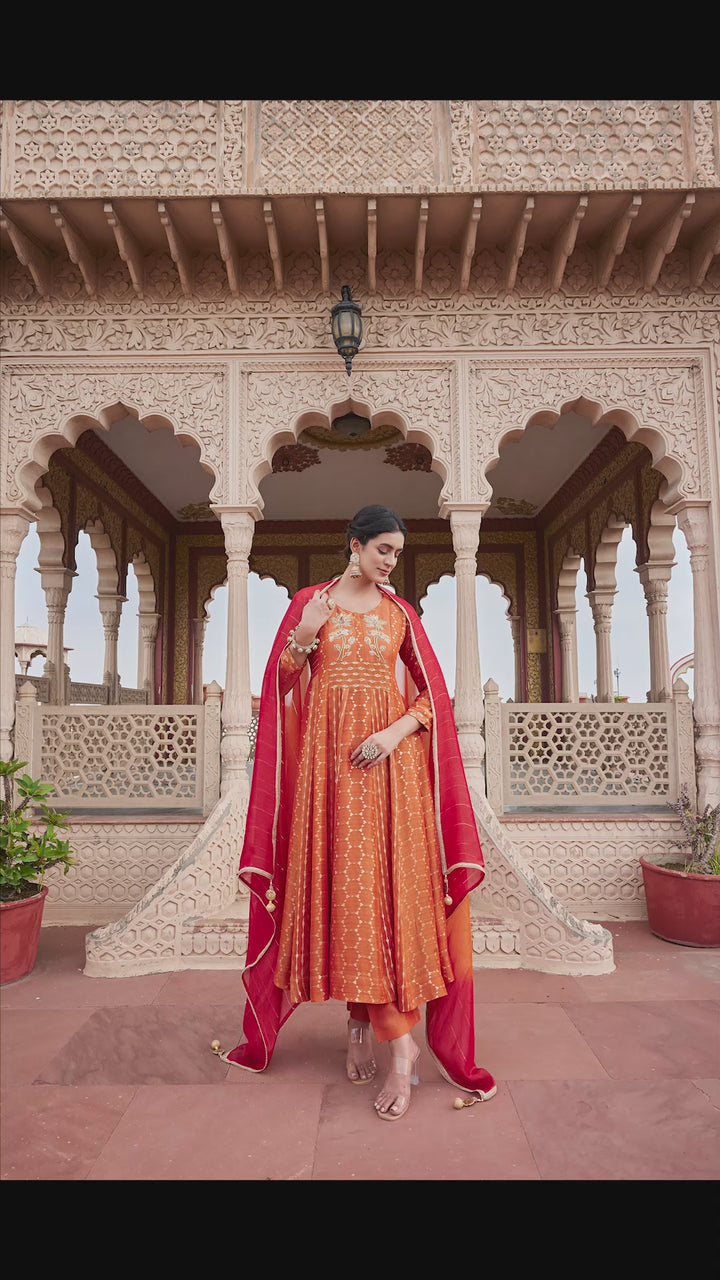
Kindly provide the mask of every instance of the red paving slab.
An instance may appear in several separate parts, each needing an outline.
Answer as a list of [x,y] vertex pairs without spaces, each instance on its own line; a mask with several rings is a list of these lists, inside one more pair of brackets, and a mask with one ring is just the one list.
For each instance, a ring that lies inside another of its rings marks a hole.
[[215,1028],[226,1029],[234,1024],[234,1015],[202,1006],[131,1006],[95,1010],[82,1026],[36,1077],[34,1083],[60,1085],[136,1085],[221,1084],[229,1068],[209,1048]]
[[277,1082],[272,1091],[228,1090],[211,1086],[171,1086],[159,1089],[147,1085],[138,1089],[90,1172],[89,1180],[310,1180],[313,1172],[314,1153],[322,1099],[322,1086],[318,1084]]
[[587,1044],[592,1048],[610,1076],[614,1078],[635,1078],[716,1077],[720,1075],[720,1039],[718,1035],[718,1010],[715,1001],[671,1001],[601,1003],[566,1006],[566,1011]]
[[92,1014],[90,1009],[46,1010],[40,1017],[37,1010],[6,1010],[2,1016],[2,1041],[0,1047],[0,1072],[3,1086],[30,1083],[60,1051]]
[[720,1178],[720,1111],[689,1081],[586,1081],[568,1080],[541,1084],[534,1081],[513,1081],[509,1087],[542,1178],[553,1180],[704,1180]]
[[497,1079],[554,1079],[606,1077],[607,1072],[564,1008],[558,1005],[536,1004],[483,1004],[475,1000],[476,1062],[488,1070]]
[[443,1082],[437,1083],[421,1073],[421,1085],[414,1089],[410,1110],[399,1122],[380,1121],[372,1108],[372,1091],[357,1087],[350,1096],[342,1083],[326,1087],[317,1140],[313,1178],[324,1180],[536,1180],[541,1177],[509,1091],[502,1085],[493,1099],[456,1112],[452,1104],[458,1092]]
[[[516,970],[478,970],[475,975],[477,1060],[495,1074],[500,1090],[490,1102],[454,1111],[455,1089],[440,1079],[423,1043],[419,1062],[421,1081],[407,1116],[395,1124],[379,1121],[372,1106],[375,1086],[355,1087],[344,1081],[346,1010],[341,1002],[302,1005],[281,1031],[270,1069],[260,1074],[242,1071],[224,1064],[209,1048],[215,1037],[228,1049],[240,1039],[244,996],[239,971],[193,970],[134,978],[92,979],[83,975],[85,927],[44,928],[34,974],[1,990],[4,1104],[2,1177],[13,1180],[536,1180],[551,1179],[718,1178],[716,1123],[720,1110],[717,1022],[720,951],[676,947],[654,937],[644,922],[611,922],[617,970],[611,975],[575,978]],[[381,1073],[388,1059],[386,1045],[376,1051]]]
[[132,1099],[134,1090],[111,1087],[81,1088],[40,1088],[33,1085],[3,1088],[0,1101],[3,1113],[1,1170],[3,1180],[82,1180],[86,1178]]

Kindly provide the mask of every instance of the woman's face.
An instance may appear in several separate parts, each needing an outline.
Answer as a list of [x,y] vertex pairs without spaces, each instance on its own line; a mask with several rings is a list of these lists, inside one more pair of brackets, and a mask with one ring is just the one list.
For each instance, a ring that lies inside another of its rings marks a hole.
[[403,549],[405,539],[403,533],[396,531],[383,533],[371,539],[364,545],[354,538],[350,541],[351,551],[357,551],[359,556],[359,566],[364,576],[372,582],[382,584],[386,583]]

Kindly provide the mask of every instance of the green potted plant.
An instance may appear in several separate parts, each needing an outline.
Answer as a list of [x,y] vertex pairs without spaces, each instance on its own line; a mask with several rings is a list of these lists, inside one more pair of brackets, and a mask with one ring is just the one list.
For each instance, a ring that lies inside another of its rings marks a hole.
[[665,940],[683,945],[701,947],[720,947],[720,803],[714,807],[707,805],[702,813],[695,811],[689,799],[688,786],[684,784],[676,801],[668,806],[681,817],[684,839],[670,842],[676,848],[688,851],[685,857],[660,854],[653,858],[640,857],[641,862],[649,925],[652,932]]
[[[28,774],[19,775],[27,761],[0,761],[3,791],[0,814],[0,984],[16,981],[30,973],[35,965],[42,916],[47,889],[44,885],[45,872],[49,867],[63,865],[65,875],[74,863],[68,841],[61,836],[68,823],[68,816],[51,809],[44,800],[55,789],[52,785],[32,779]],[[20,801],[14,801],[16,788]]]

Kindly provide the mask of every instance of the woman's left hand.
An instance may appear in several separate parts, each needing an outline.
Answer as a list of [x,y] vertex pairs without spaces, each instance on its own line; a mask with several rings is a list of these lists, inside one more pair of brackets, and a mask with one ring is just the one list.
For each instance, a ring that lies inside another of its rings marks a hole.
[[[391,727],[370,735],[352,751],[350,756],[351,764],[360,768],[372,768],[388,757],[397,744],[397,736],[393,733]],[[378,748],[377,754],[371,759],[367,759],[362,755],[363,746],[374,746]]]

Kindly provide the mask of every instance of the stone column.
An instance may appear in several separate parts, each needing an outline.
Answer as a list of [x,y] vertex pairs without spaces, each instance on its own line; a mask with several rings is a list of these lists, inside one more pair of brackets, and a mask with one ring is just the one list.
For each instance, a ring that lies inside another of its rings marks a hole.
[[613,599],[616,590],[596,589],[586,594],[592,611],[596,641],[596,671],[597,685],[596,698],[598,703],[614,703],[613,678],[611,648],[611,626]]
[[45,675],[49,677],[49,702],[53,705],[65,705],[67,701],[67,686],[65,664],[64,633],[64,621],[68,598],[75,572],[60,568],[41,570],[41,583],[46,599],[48,622],[48,634],[47,657],[44,669]]
[[523,702],[521,644],[520,645],[521,635],[522,618],[518,616],[509,616],[513,644],[514,656],[514,702]]
[[0,515],[0,758],[7,761],[13,757],[13,746],[12,735],[15,717],[15,589],[16,563],[21,544],[28,531],[30,521],[25,515],[15,511],[2,511]]
[[208,619],[204,616],[193,620],[194,655],[193,660],[193,703],[198,704],[203,704],[203,653],[205,632]]
[[251,718],[251,691],[250,676],[247,581],[249,570],[249,558],[256,521],[246,509],[216,507],[223,526],[227,557],[228,617],[226,685],[223,697],[221,754],[223,766],[221,792],[223,796],[236,787],[242,797],[249,795],[249,781],[246,768],[250,747],[248,734]]
[[139,638],[137,687],[147,691],[149,704],[155,704],[155,653],[160,614],[153,612],[138,612],[138,618]]
[[667,605],[668,585],[673,565],[648,563],[636,569],[645,594],[649,633],[650,689],[648,693],[648,701],[652,702],[669,700],[672,696],[667,628]]
[[450,509],[450,519],[455,555],[455,572],[457,596],[456,670],[454,704],[454,714],[467,780],[484,794],[485,788],[483,766],[485,746],[482,730],[483,726],[484,710],[478,637],[476,590],[477,553],[482,512],[476,509]]
[[714,806],[720,803],[720,623],[718,617],[718,601],[710,566],[710,515],[707,504],[693,505],[689,503],[673,511],[688,543],[693,583],[694,643],[694,687],[693,708],[697,734],[695,745],[698,781],[698,808],[702,811],[707,804]]
[[96,597],[99,602],[105,638],[105,651],[103,669],[103,682],[108,688],[108,701],[111,706],[120,702],[120,682],[117,663],[117,643],[122,607],[127,598],[115,593],[99,593]]
[[561,692],[560,701],[569,703],[578,701],[579,695],[578,661],[577,644],[576,617],[577,609],[556,609],[560,639],[561,673]]

